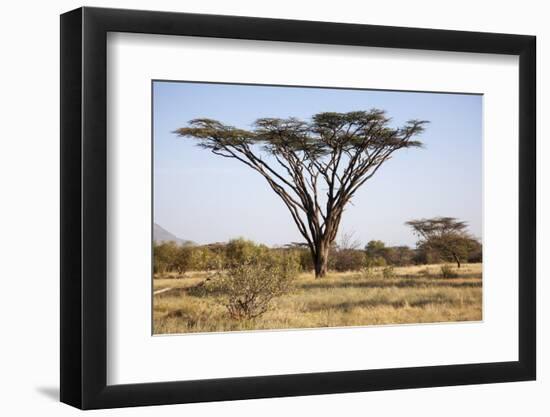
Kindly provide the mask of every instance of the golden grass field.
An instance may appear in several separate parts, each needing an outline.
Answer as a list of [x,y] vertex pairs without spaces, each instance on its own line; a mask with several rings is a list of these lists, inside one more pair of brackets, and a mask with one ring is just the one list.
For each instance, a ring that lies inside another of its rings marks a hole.
[[203,272],[189,272],[182,278],[154,278],[154,291],[167,290],[153,297],[153,334],[238,331],[248,330],[358,326],[412,323],[476,321],[482,320],[482,264],[467,264],[453,271],[458,272],[458,278],[441,278],[441,265],[395,267],[393,278],[383,278],[382,268],[376,268],[370,276],[358,272],[340,273],[330,273],[324,278],[316,280],[312,274],[304,273],[299,276],[291,293],[273,300],[271,307],[265,314],[253,320],[239,321],[230,319],[224,306],[212,296],[192,296],[185,290],[204,280],[208,274]]

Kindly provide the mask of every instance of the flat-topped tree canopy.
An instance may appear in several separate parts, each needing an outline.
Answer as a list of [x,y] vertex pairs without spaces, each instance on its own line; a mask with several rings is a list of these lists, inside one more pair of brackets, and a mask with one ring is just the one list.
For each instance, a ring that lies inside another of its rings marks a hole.
[[372,109],[368,111],[336,112],[326,112],[315,114],[309,121],[295,118],[261,118],[256,120],[250,130],[233,127],[212,119],[204,118],[191,120],[186,127],[179,128],[174,133],[181,137],[196,138],[200,147],[211,150],[214,154],[224,157],[237,159],[262,175],[288,208],[297,227],[309,246],[316,268],[316,276],[325,276],[329,248],[336,236],[344,208],[361,185],[365,183],[394,152],[400,149],[423,146],[421,142],[412,139],[423,132],[426,121],[410,120],[401,128],[390,127],[390,121],[384,110]]
[[253,124],[251,130],[237,128],[212,119],[202,118],[191,120],[189,126],[178,129],[174,132],[182,136],[187,136],[202,139],[200,146],[213,149],[217,147],[261,144],[267,151],[275,153],[287,150],[303,153],[306,158],[317,159],[338,150],[364,152],[382,147],[388,148],[421,146],[421,142],[410,140],[413,135],[421,132],[426,121],[410,120],[402,128],[392,128],[388,126],[390,119],[385,116],[385,110],[372,109],[368,111],[355,111],[346,113],[326,112],[315,114],[309,122],[292,117],[286,119],[276,118],[259,118]]
[[409,220],[404,224],[411,226],[415,232],[424,239],[436,236],[436,237],[440,237],[448,235],[463,234],[469,224],[465,221],[461,221],[453,217],[445,217],[441,216],[428,219]]
[[453,217],[445,217],[441,216],[427,219],[416,219],[405,222],[405,224],[411,227],[416,235],[420,238],[417,246],[425,245],[442,253],[447,254],[453,258],[457,264],[458,269],[461,265],[460,256],[462,250],[476,241],[467,231],[468,223]]

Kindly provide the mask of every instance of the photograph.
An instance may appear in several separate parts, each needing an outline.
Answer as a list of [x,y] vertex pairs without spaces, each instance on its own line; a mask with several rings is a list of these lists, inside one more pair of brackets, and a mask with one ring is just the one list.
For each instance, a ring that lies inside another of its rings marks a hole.
[[[537,333],[537,230],[537,120],[537,35],[544,19],[518,27],[522,11],[502,12],[496,27],[489,11],[479,10],[480,21],[472,20],[471,8],[453,9],[452,21],[428,20],[425,13],[394,6],[387,20],[355,8],[339,7],[347,16],[305,6],[303,15],[224,11],[127,9],[84,6],[64,11],[60,18],[57,63],[60,106],[45,106],[61,116],[47,119],[60,128],[60,147],[45,146],[58,153],[46,163],[59,162],[59,194],[53,193],[59,222],[59,288],[48,300],[59,301],[53,327],[16,324],[36,339],[35,328],[55,337],[56,360],[41,361],[56,366],[60,401],[78,409],[105,409],[158,406],[172,414],[201,403],[220,402],[226,415],[228,406],[253,407],[251,415],[265,414],[265,398],[282,404],[292,396],[290,407],[271,410],[273,415],[323,409],[327,415],[350,407],[350,398],[366,400],[350,408],[407,414],[440,415],[460,390],[474,397],[453,408],[457,415],[471,414],[467,404],[481,405],[485,413],[527,410],[536,415],[544,386],[537,380]],[[11,199],[32,212],[43,195],[15,187],[30,203]],[[45,152],[29,152],[28,141],[7,141],[26,144],[20,155],[43,161]],[[23,163],[11,170],[10,180],[34,164]],[[325,397],[339,403],[331,408],[321,404]],[[47,88],[44,77],[27,78]],[[53,233],[25,233],[50,239]]]
[[482,94],[236,84],[156,80],[152,84],[153,200],[152,239],[153,335],[172,334],[456,322],[482,321],[482,147]]

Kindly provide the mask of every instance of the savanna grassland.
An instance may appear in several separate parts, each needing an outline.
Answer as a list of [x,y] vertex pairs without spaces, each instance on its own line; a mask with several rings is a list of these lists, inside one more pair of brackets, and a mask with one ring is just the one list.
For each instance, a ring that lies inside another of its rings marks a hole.
[[154,279],[153,321],[154,334],[256,330],[379,325],[391,324],[478,321],[482,319],[482,264],[465,264],[459,269],[452,269],[453,277],[443,277],[441,265],[424,265],[390,268],[373,268],[367,272],[329,272],[326,277],[315,279],[313,273],[302,273],[294,280],[291,291],[272,300],[268,310],[260,316],[249,320],[235,320],[228,315],[223,303],[224,294],[196,291],[197,287],[209,277],[209,272],[187,272],[181,279],[165,275]]

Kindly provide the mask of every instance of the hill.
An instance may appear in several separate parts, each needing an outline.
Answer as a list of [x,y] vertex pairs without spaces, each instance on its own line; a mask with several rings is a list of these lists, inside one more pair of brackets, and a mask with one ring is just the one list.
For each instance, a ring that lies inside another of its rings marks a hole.
[[158,243],[173,241],[181,245],[190,245],[194,243],[191,241],[182,239],[176,236],[165,229],[158,224],[154,223],[153,234],[153,240]]

